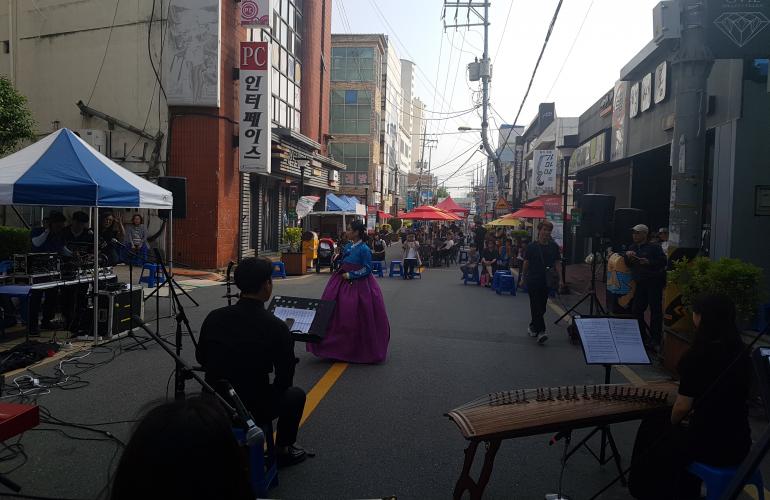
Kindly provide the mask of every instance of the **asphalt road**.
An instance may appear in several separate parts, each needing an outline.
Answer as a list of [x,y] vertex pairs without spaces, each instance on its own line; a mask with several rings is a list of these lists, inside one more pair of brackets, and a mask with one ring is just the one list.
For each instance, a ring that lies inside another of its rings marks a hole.
[[[476,286],[463,286],[458,269],[428,269],[421,280],[380,279],[390,317],[391,339],[388,360],[380,365],[349,365],[300,430],[299,443],[316,451],[318,456],[280,472],[280,485],[270,493],[274,499],[335,499],[374,498],[397,494],[399,499],[449,499],[461,469],[466,441],[443,413],[487,393],[502,390],[548,386],[602,383],[603,369],[586,365],[580,348],[569,343],[564,327],[551,327],[549,343],[540,346],[527,336],[528,296],[499,295]],[[136,419],[146,407],[165,398],[174,362],[156,345],[148,344],[148,350],[125,350],[133,341],[126,339],[96,351],[80,362],[99,363],[81,376],[85,387],[71,390],[54,389],[36,400],[58,418],[71,422],[89,424]],[[64,436],[51,425],[45,424],[22,436],[28,462],[7,476],[24,486],[24,494],[93,499],[101,493],[120,454],[114,442],[81,441]],[[549,435],[506,441],[499,451],[485,499],[541,499],[558,488],[562,445],[548,446]],[[617,474],[613,466],[599,466],[586,451],[578,451],[564,472],[564,492],[574,499],[586,499]],[[325,273],[275,281],[275,294],[319,297],[329,276]],[[294,383],[308,392],[328,370],[332,363],[314,358],[298,344],[296,350],[300,360]],[[224,305],[222,286],[193,290],[202,307],[185,309],[195,332],[210,309]],[[615,436],[627,465],[631,450],[636,423],[614,426]],[[126,441],[130,437],[131,422],[99,426]],[[72,436],[105,439],[100,435],[79,429],[63,429]],[[625,490],[617,486],[601,498],[612,499],[628,498]],[[159,331],[170,335],[174,330],[173,320],[162,320]],[[0,463],[0,474],[18,464],[19,460]],[[193,352],[186,338],[184,355],[191,359]],[[616,370],[612,382],[627,382]],[[199,390],[193,382],[187,382],[188,393]],[[71,374],[79,369],[68,363],[64,370]],[[641,374],[646,377],[660,376],[654,369]],[[154,317],[152,303],[148,303],[147,317]],[[557,315],[549,308],[548,318],[551,324]],[[51,374],[53,366],[39,371]]]

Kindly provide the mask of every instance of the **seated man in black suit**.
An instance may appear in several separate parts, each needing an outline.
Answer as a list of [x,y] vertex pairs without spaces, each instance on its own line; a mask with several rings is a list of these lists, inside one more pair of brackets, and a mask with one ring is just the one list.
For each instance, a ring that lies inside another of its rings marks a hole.
[[[306,396],[304,390],[292,386],[296,362],[293,340],[286,324],[265,309],[265,303],[272,296],[272,262],[264,258],[246,258],[239,263],[234,274],[235,285],[241,290],[240,300],[234,305],[213,310],[203,322],[196,357],[205,371],[207,382],[220,390],[220,381],[225,380],[231,384],[260,426],[278,418],[276,445],[279,466],[290,466],[306,459],[306,451],[295,444],[300,420],[303,412]],[[269,374],[275,372],[272,383]]]

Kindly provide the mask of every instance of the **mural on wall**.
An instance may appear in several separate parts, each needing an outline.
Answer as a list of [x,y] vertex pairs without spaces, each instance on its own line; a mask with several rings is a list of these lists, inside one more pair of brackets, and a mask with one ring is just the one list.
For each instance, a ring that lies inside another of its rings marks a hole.
[[168,18],[168,31],[164,57],[166,61],[166,78],[165,89],[169,105],[219,107],[220,23],[220,6],[218,0],[187,0],[182,3],[173,4],[169,7]]

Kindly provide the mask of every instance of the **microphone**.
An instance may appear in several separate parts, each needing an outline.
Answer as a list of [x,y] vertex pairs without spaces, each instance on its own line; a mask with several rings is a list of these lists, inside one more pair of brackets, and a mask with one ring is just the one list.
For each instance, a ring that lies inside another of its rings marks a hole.
[[264,433],[255,423],[252,416],[239,397],[230,383],[225,380],[221,380],[220,383],[225,389],[230,398],[235,405],[235,408],[238,415],[245,423],[247,428],[246,437],[246,441],[249,446],[262,442],[264,442]]

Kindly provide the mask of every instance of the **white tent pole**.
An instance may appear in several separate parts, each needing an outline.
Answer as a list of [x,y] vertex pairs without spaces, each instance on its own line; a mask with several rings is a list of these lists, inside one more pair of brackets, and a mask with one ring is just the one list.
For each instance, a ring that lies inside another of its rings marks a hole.
[[96,344],[98,337],[98,310],[99,264],[99,250],[98,245],[99,239],[99,225],[98,221],[99,217],[99,210],[97,205],[93,210],[93,215],[92,222],[94,238],[93,244],[94,256],[93,292],[93,332],[94,338],[93,343]]

